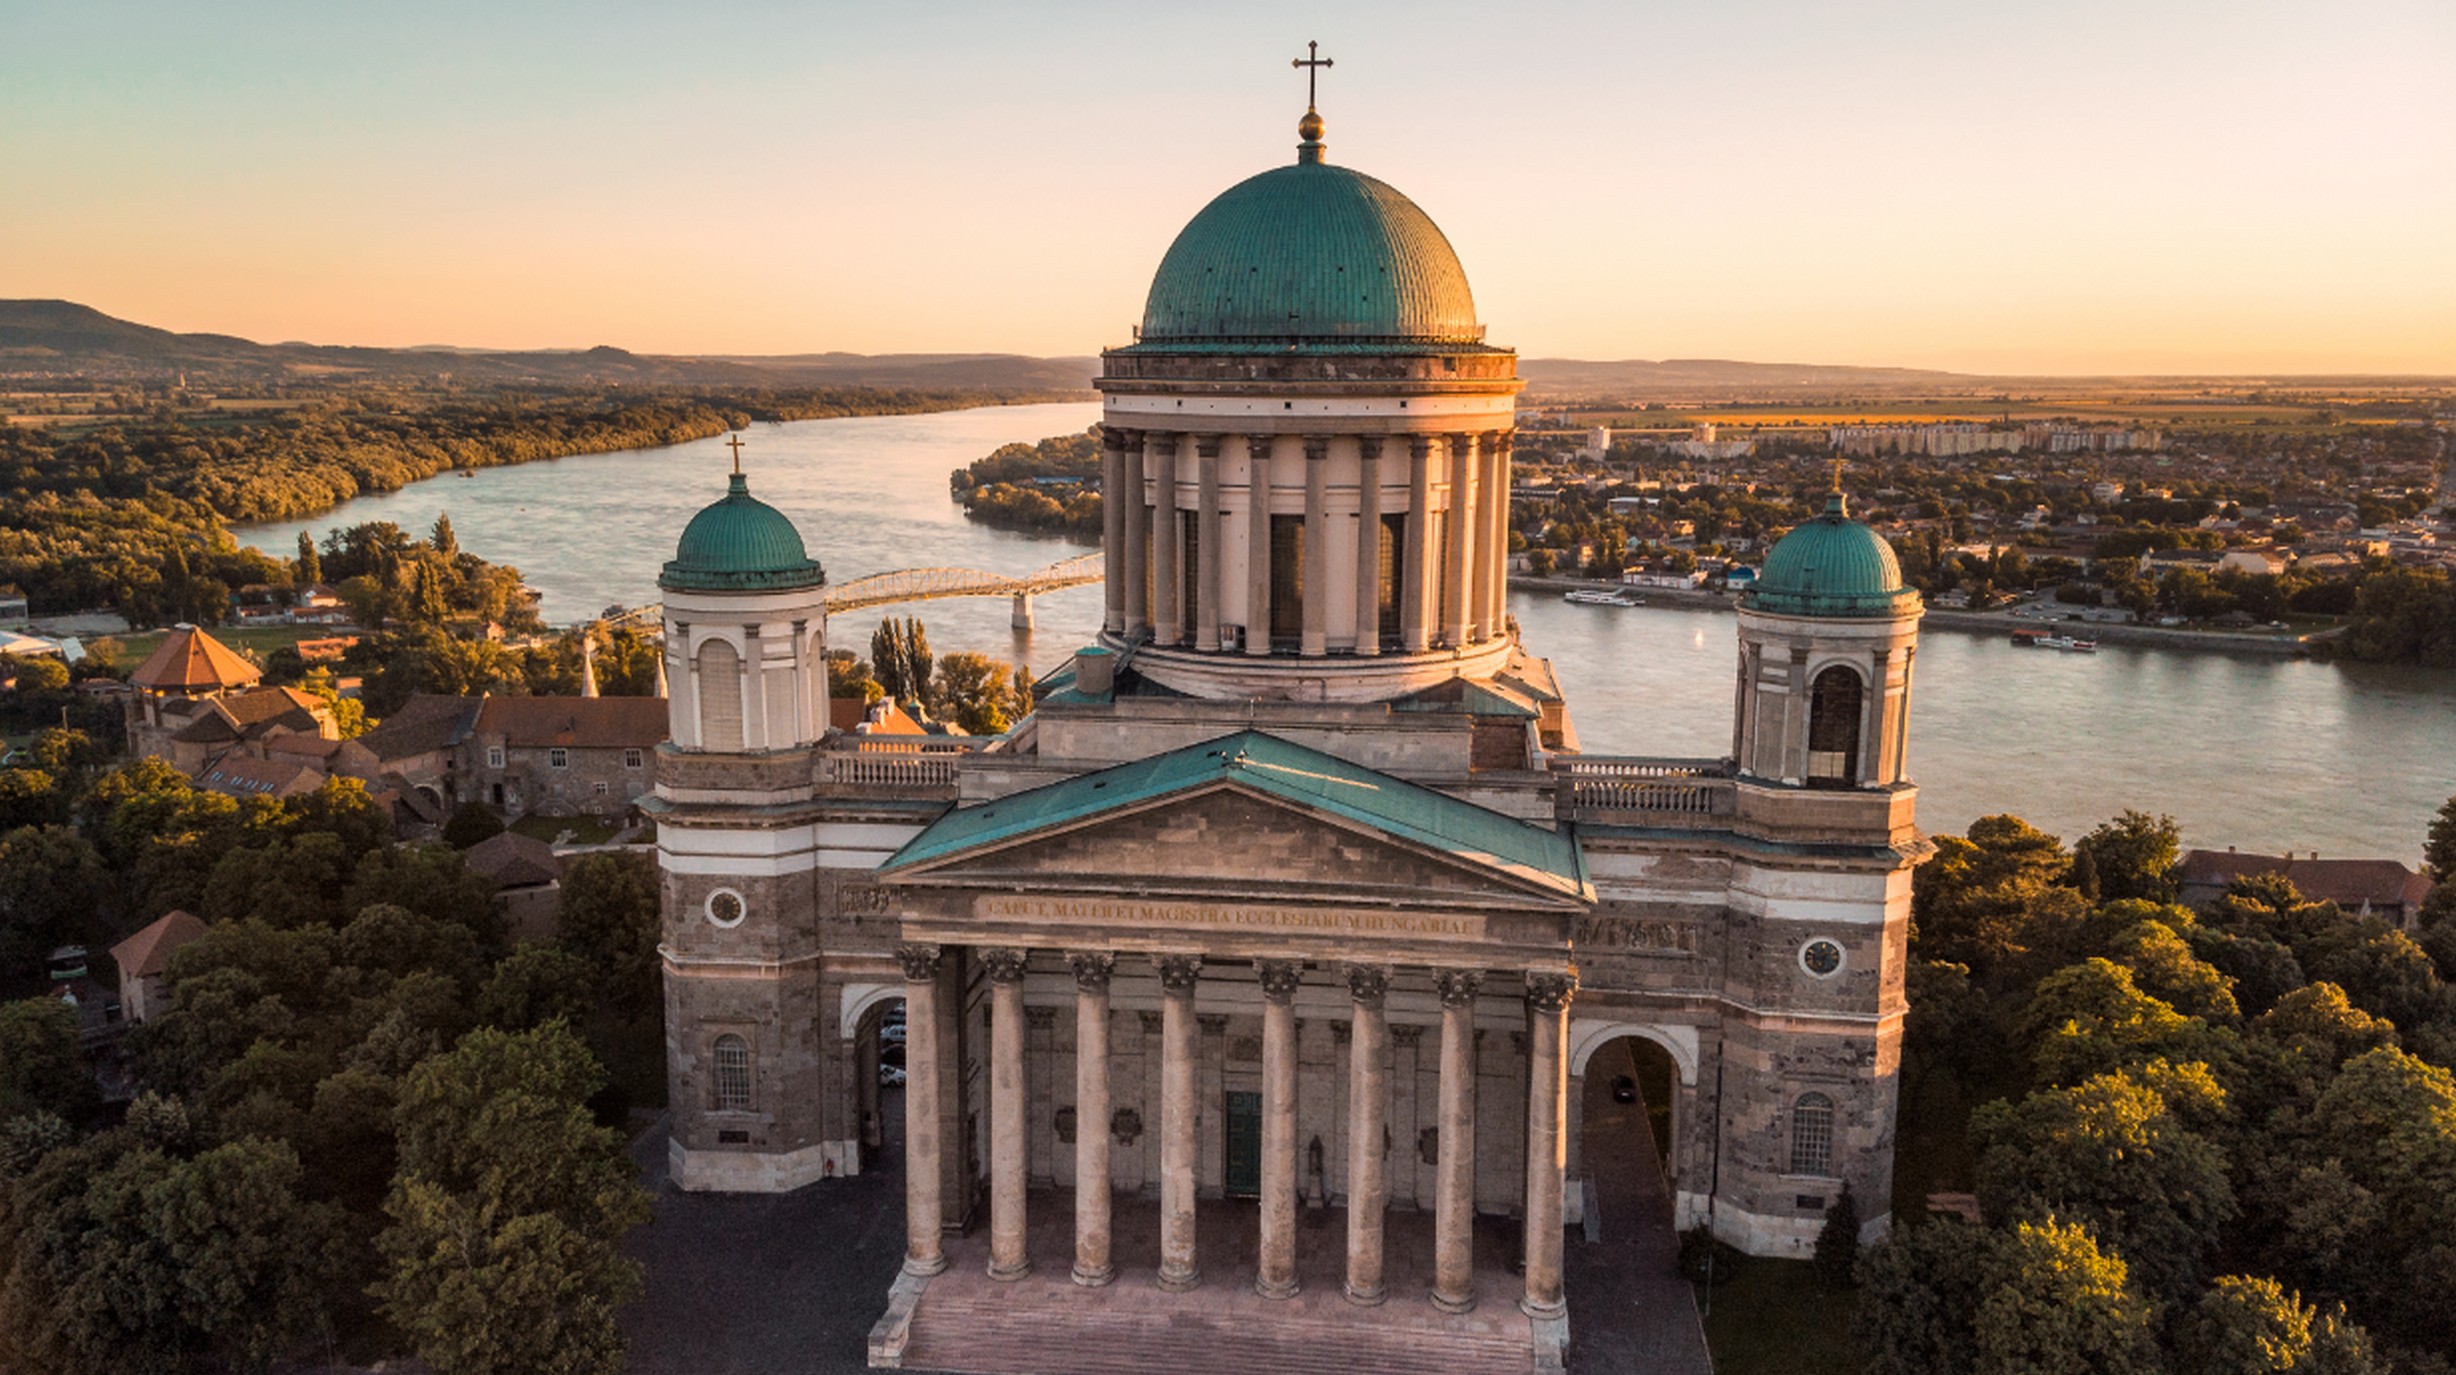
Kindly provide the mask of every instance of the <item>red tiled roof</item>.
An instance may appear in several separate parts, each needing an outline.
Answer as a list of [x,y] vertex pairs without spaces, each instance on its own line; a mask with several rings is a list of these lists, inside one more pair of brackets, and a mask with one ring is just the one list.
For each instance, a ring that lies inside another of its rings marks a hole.
[[357,740],[382,761],[399,760],[456,746],[468,736],[480,706],[479,698],[432,694],[414,694],[401,708]]
[[549,844],[507,829],[465,851],[464,861],[468,871],[485,876],[496,888],[533,886],[556,881],[562,874],[562,862]]
[[285,799],[313,791],[322,785],[325,776],[321,770],[313,766],[292,761],[261,759],[234,750],[211,763],[197,776],[196,783],[201,788],[234,796],[267,796]]
[[2221,888],[2240,877],[2281,873],[2307,900],[2332,902],[2351,911],[2366,906],[2417,909],[2432,887],[2428,878],[2397,861],[2384,859],[2312,859],[2196,849],[2184,854],[2179,872],[2181,883]]
[[668,739],[668,704],[664,699],[649,697],[488,697],[480,707],[475,729],[477,734],[499,736],[510,746],[626,747],[651,748]]
[[[830,724],[835,730],[850,733],[867,722],[869,735],[926,735],[927,731],[898,705],[884,698],[874,706],[858,698],[841,697],[830,699]],[[878,719],[871,720],[873,710],[878,711]]]
[[206,922],[184,910],[173,910],[114,946],[110,953],[124,975],[145,976],[164,972],[171,957],[176,951],[206,934]]
[[250,685],[260,680],[262,672],[195,626],[178,626],[129,678],[134,685],[155,690],[196,690]]

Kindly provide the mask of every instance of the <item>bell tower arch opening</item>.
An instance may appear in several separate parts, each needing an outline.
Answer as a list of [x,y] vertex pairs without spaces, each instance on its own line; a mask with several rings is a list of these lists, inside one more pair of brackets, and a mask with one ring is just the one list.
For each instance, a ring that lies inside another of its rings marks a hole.
[[1811,788],[1851,788],[1859,782],[1858,765],[1865,692],[1859,673],[1849,666],[1837,664],[1824,668],[1812,680],[1808,730],[1808,764],[1805,783]]

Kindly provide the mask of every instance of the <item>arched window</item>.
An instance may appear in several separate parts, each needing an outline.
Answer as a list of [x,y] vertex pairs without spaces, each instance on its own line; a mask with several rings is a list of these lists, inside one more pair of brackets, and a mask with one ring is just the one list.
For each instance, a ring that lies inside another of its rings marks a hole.
[[752,1084],[749,1047],[745,1039],[738,1035],[728,1034],[718,1037],[713,1046],[713,1097],[715,1109],[721,1111],[750,1111],[752,1104]]
[[712,639],[700,648],[696,657],[695,684],[701,711],[701,747],[713,751],[740,751],[744,742],[744,715],[740,655],[728,640]]
[[1838,664],[1821,671],[1812,682],[1806,783],[1811,787],[1846,788],[1856,785],[1864,685],[1856,670]]
[[1791,1111],[1791,1152],[1789,1173],[1796,1175],[1827,1177],[1831,1175],[1834,1104],[1830,1098],[1820,1093],[1810,1092],[1797,1099]]

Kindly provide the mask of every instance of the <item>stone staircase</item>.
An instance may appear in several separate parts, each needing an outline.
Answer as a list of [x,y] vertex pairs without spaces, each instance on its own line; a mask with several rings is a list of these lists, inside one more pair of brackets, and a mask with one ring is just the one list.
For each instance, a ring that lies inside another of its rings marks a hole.
[[904,1369],[976,1375],[1250,1375],[1528,1375],[1536,1360],[1523,1325],[1514,1333],[1470,1321],[1433,1328],[1417,1323],[1385,1320],[1387,1310],[1350,1308],[1317,1316],[1285,1311],[1264,1323],[1247,1314],[1216,1311],[1163,1311],[1150,1304],[1103,1303],[1104,1294],[1084,1293],[1082,1303],[1034,1302],[1038,1295],[949,1293],[932,1288],[914,1309],[901,1360]]

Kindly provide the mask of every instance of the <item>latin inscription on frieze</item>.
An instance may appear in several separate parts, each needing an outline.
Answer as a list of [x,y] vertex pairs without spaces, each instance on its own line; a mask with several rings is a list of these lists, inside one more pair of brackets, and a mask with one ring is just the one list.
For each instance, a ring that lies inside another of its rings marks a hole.
[[1206,930],[1401,938],[1484,939],[1487,919],[1474,915],[1124,899],[988,894],[976,898],[976,914],[983,920],[1142,926],[1153,929]]

